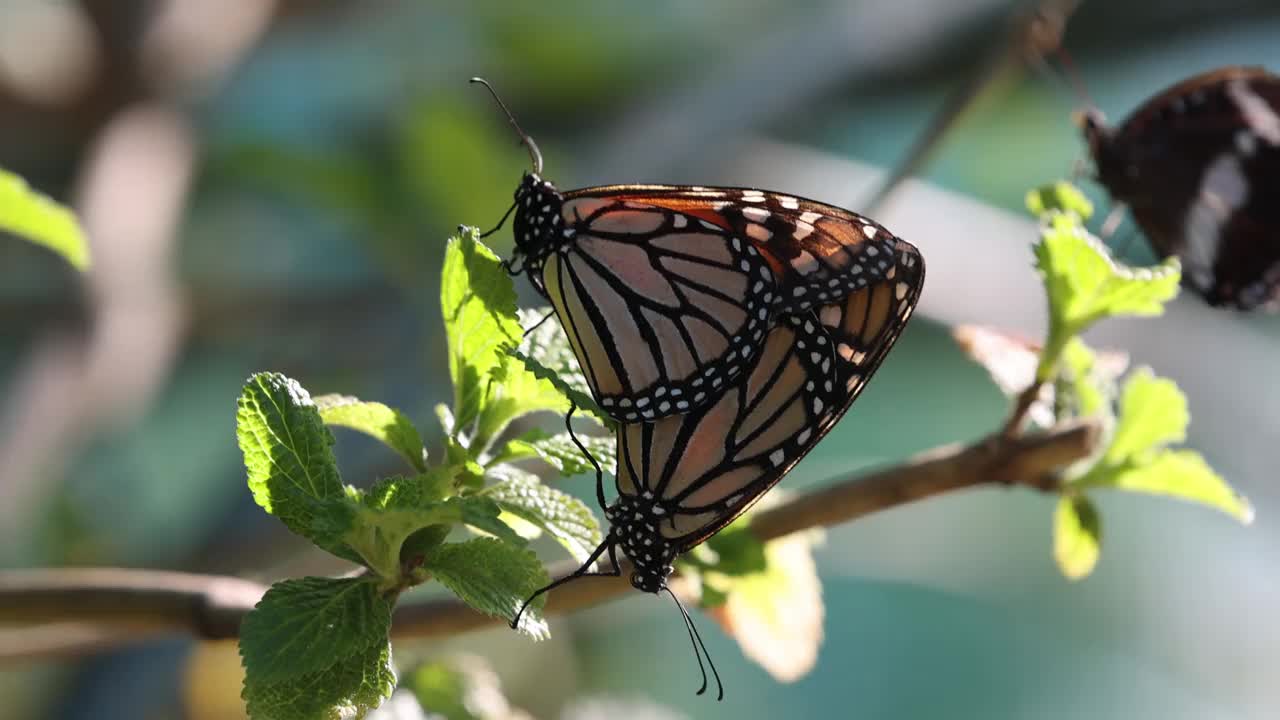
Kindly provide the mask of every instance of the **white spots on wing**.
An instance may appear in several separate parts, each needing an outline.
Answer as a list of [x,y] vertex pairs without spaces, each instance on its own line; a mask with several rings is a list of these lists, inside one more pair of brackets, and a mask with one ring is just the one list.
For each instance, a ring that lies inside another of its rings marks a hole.
[[741,252],[742,248],[741,241],[738,237],[732,237],[731,240],[732,247],[735,252]]
[[771,214],[769,211],[762,208],[752,207],[747,207],[742,209],[743,216],[750,221],[760,223],[767,221]]
[[759,272],[762,278],[766,280],[772,280],[772,276],[769,268],[765,265],[760,265]]
[[909,289],[908,283],[897,283],[895,287],[895,294],[897,299],[900,300],[904,299]]
[[818,270],[819,265],[817,260],[812,254],[802,249],[797,256],[791,259],[791,265],[795,271],[801,275],[808,275]]
[[740,261],[740,268],[745,272],[749,272],[751,267],[750,261],[744,259]]
[[685,228],[688,223],[688,219],[685,215],[681,214],[675,214],[673,218],[673,227],[677,229]]
[[794,239],[798,241],[802,240],[812,234],[814,230],[813,226],[807,223],[801,222],[797,222],[794,229],[793,234]]
[[812,402],[813,410],[814,414],[821,414],[825,406],[825,405],[821,398],[815,397]]
[[1267,101],[1250,88],[1247,80],[1242,78],[1230,81],[1227,85],[1226,92],[1240,110],[1245,122],[1261,139],[1274,146],[1280,146],[1280,118]]
[[747,235],[758,242],[765,243],[772,237],[772,232],[762,225],[755,223],[747,223],[745,230]]
[[871,225],[867,224],[862,226],[862,230],[865,235],[868,239],[874,239],[878,231],[877,228]]
[[1248,198],[1249,186],[1240,157],[1233,152],[1222,152],[1211,162],[1201,178],[1198,194],[1188,209],[1185,217],[1186,239],[1183,252],[1184,272],[1197,286],[1206,287],[1212,284],[1212,269],[1215,265],[1218,253],[1222,245],[1219,241],[1221,231],[1237,209],[1244,205]]
[[822,308],[819,312],[819,318],[822,323],[829,327],[835,327],[839,325],[842,315],[840,307],[835,305],[830,305]]
[[763,192],[758,190],[744,190],[741,195],[740,198],[742,202],[753,203],[763,203],[765,200],[765,196]]
[[785,454],[783,448],[778,448],[770,454],[769,459],[771,463],[775,466],[781,465],[785,458]]
[[790,210],[797,210],[799,207],[799,203],[796,198],[788,196],[777,196],[777,202],[782,208]]
[[874,245],[868,245],[865,250],[865,253],[869,256],[874,257],[879,254],[879,249]]
[[720,231],[722,229],[720,227],[708,221],[699,219],[701,225],[710,230],[716,231]]
[[843,342],[838,344],[837,351],[844,360],[851,362],[855,351],[849,344]]
[[796,286],[793,291],[793,297],[800,297],[806,294],[807,290],[806,286]]
[[807,211],[802,213],[799,218],[800,222],[812,225],[824,217],[821,213],[811,211]]

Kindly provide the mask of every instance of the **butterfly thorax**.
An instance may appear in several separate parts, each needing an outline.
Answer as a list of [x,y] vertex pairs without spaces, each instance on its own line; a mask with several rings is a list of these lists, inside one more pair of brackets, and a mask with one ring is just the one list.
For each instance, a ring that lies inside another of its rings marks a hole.
[[652,499],[624,496],[606,510],[606,518],[610,521],[612,538],[636,567],[630,578],[632,586],[644,592],[657,593],[665,586],[666,580],[673,571],[672,564],[677,554],[676,548],[660,532],[658,524],[669,517],[667,511]]
[[515,194],[516,208],[513,223],[517,260],[521,261],[520,269],[526,272],[541,294],[546,294],[541,285],[542,266],[547,258],[567,241],[561,211],[564,197],[553,184],[534,173],[526,173]]

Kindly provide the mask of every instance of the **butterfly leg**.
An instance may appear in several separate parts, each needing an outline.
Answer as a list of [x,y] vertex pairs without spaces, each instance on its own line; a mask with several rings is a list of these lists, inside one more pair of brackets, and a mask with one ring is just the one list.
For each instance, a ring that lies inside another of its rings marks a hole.
[[525,330],[522,337],[527,337],[535,331],[549,319],[554,315],[554,311],[550,312],[532,326]]
[[596,472],[596,490],[598,502],[602,510],[607,510],[608,505],[605,497],[603,471],[598,462],[582,442],[577,437],[572,427],[571,420],[573,414],[577,408],[576,404],[571,399],[570,407],[565,419],[567,429],[572,441],[578,449],[588,460]]
[[[607,576],[616,577],[622,574],[616,557],[615,542],[613,537],[609,534],[578,569],[571,574],[556,580],[534,592],[523,604],[510,622],[510,628],[516,629],[522,616],[531,603],[538,597],[556,588],[569,582],[583,577],[596,576]],[[607,550],[613,568],[607,571],[593,571],[589,570]]]

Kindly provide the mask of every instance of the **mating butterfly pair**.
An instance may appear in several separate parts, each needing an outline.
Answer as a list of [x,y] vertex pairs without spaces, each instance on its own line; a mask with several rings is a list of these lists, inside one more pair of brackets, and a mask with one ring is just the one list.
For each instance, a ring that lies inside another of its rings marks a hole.
[[1280,77],[1261,68],[1226,67],[1190,78],[1151,98],[1116,129],[1108,128],[1097,110],[1085,112],[1082,124],[1099,179],[1113,197],[1127,206],[1156,251],[1163,256],[1177,255],[1182,262],[1184,283],[1212,305],[1248,310],[1280,307]]
[[[787,195],[751,189],[642,185],[594,187],[562,193],[541,177],[541,154],[503,106],[534,162],[515,193],[513,273],[525,273],[555,308],[597,403],[617,421],[616,501],[609,503],[597,467],[597,498],[611,526],[603,541],[578,571],[538,591],[529,600],[563,583],[590,574],[620,575],[619,547],[634,566],[631,585],[650,594],[665,590],[675,557],[706,540],[745,511],[795,466],[841,418],[898,338],[921,294],[925,265],[917,249],[869,219],[832,206]],[[702,644],[687,613],[681,610],[696,650]],[[591,570],[607,554],[610,570]]]

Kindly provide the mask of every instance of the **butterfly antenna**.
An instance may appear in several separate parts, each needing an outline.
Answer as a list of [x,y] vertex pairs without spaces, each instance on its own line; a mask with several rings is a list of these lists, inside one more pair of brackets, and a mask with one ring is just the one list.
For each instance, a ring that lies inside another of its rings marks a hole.
[[572,415],[577,409],[576,403],[571,400],[569,410],[565,418],[566,427],[572,441],[578,449],[588,460],[595,470],[597,482],[597,498],[600,506],[607,511],[607,503],[604,492],[603,472],[599,464],[589,450],[579,439],[573,429],[571,422]]
[[717,701],[722,701],[724,696],[723,685],[710,655],[691,617],[678,598],[665,584],[662,589],[670,596],[681,614],[695,652],[695,656],[702,676],[702,684],[696,692],[697,695],[704,694],[708,686],[706,670],[702,661],[702,656],[706,656],[707,663],[717,684],[718,691],[717,696]]
[[534,174],[542,174],[543,162],[542,156],[534,140],[521,129],[514,116],[488,81],[479,77],[472,77],[469,82],[481,84],[486,87],[491,95],[507,117],[510,123],[520,138],[521,142],[525,145],[529,153],[533,167]]

